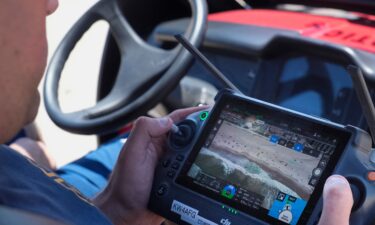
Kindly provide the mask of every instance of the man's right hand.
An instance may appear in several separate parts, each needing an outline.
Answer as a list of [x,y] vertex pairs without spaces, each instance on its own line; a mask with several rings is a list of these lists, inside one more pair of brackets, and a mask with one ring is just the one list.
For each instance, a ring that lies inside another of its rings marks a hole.
[[351,211],[353,204],[353,198],[349,183],[345,178],[339,175],[331,175],[327,180],[324,187],[323,194],[323,211],[318,225],[349,225],[349,219]]

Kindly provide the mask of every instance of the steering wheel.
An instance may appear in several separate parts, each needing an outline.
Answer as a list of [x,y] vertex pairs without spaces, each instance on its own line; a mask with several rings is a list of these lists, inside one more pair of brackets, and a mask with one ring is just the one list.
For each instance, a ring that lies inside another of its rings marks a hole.
[[[166,50],[149,45],[139,37],[122,14],[118,0],[101,0],[90,9],[80,18],[63,39],[50,62],[46,75],[44,90],[44,99],[47,111],[52,120],[60,127],[71,132],[83,134],[95,134],[104,133],[115,130],[145,113],[163,99],[180,81],[193,61],[193,57],[180,45],[170,50]],[[98,20],[106,20],[109,24],[110,30],[119,48],[121,59],[118,74],[112,89],[108,95],[98,102],[95,106],[71,113],[65,113],[61,110],[58,98],[58,87],[63,68],[73,48],[87,30]],[[206,27],[207,13],[207,6],[205,0],[189,0],[192,13],[192,18],[185,35],[194,46],[198,47],[203,40]]]

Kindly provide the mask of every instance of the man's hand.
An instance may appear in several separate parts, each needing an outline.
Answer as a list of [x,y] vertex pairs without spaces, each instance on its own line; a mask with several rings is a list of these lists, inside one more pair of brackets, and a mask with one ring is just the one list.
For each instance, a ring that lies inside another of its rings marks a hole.
[[156,224],[158,225],[165,219],[147,210],[147,205],[152,185],[155,168],[158,161],[166,149],[165,145],[166,135],[171,128],[172,124],[181,120],[193,112],[205,109],[206,107],[195,107],[176,111],[166,117],[155,119],[144,117],[137,119],[131,134],[121,152],[114,170],[107,187],[94,201],[97,206],[111,219],[114,224],[137,225],[149,225]]
[[349,183],[344,177],[337,175],[333,175],[328,178],[325,184],[323,192],[323,211],[318,225],[349,225],[349,218],[353,204],[353,198]]

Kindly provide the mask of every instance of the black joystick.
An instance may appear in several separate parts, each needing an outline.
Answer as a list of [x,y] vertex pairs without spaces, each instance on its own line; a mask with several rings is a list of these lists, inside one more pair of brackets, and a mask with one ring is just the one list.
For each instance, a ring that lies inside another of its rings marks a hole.
[[171,132],[169,137],[171,145],[176,148],[182,148],[188,145],[192,140],[195,132],[196,126],[194,122],[189,120],[184,120],[186,121],[183,121],[177,125],[178,129],[179,130],[175,132]]
[[353,203],[352,212],[356,211],[359,207],[360,208],[363,203],[364,198],[363,193],[365,193],[365,188],[361,182],[359,180],[351,178],[348,178],[349,184],[350,182],[350,187],[352,192],[353,198]]
[[352,191],[353,199],[353,204],[352,211],[356,211],[359,208],[361,199],[361,195],[360,191],[357,186],[353,185],[355,184],[350,184],[350,187]]

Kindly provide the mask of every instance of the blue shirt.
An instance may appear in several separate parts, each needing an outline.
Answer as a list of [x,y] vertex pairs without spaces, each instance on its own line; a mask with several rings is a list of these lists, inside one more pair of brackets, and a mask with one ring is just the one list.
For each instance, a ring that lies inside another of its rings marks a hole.
[[68,185],[54,173],[39,167],[30,160],[22,156],[13,150],[3,145],[0,145],[0,205],[4,205],[9,207],[16,208],[38,214],[69,224],[100,224],[102,225],[111,224],[101,211],[92,204],[89,200],[84,197],[74,188]]

